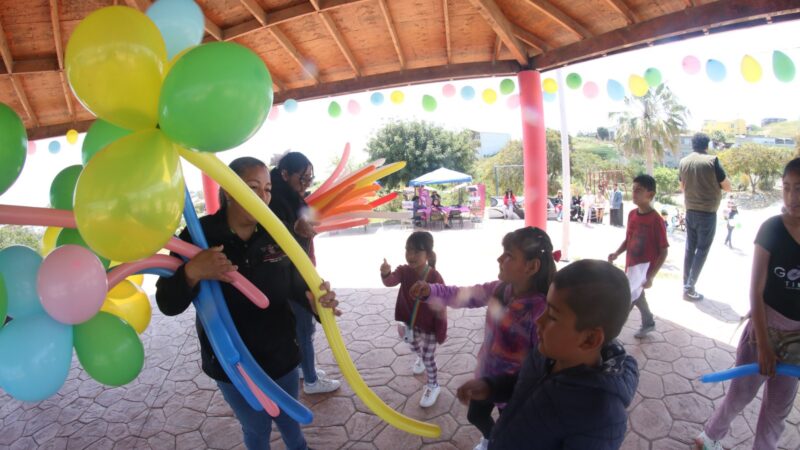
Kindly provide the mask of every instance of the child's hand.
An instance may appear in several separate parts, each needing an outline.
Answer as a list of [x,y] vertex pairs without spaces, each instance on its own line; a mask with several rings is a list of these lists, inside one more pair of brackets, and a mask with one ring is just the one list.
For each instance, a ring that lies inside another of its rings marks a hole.
[[474,379],[465,383],[457,389],[457,397],[462,404],[468,404],[470,400],[486,400],[490,393],[490,387],[483,379]]
[[426,298],[430,295],[430,286],[427,282],[423,281],[417,281],[410,289],[409,293],[412,297],[417,298],[417,297]]
[[615,251],[614,253],[610,253],[607,258],[609,263],[613,263],[613,262],[618,256],[618,255]]
[[391,267],[387,262],[385,258],[384,258],[382,263],[380,267],[380,272],[382,276],[388,276],[391,271]]
[[[327,282],[323,282],[320,286],[320,290],[321,290],[326,292],[320,297],[319,302],[322,307],[332,309],[335,316],[341,316],[342,311],[335,307],[340,303],[336,300],[336,296],[335,292],[330,290],[330,284]],[[308,291],[307,290],[306,295],[313,311],[318,314],[316,306],[316,302],[314,302],[314,297],[312,292]]]
[[771,377],[775,375],[777,357],[773,348],[768,339],[764,345],[757,341],[757,349],[759,369],[760,374],[766,376]]
[[652,288],[653,280],[651,277],[647,277],[645,281],[642,286],[643,289],[649,289],[651,286]]

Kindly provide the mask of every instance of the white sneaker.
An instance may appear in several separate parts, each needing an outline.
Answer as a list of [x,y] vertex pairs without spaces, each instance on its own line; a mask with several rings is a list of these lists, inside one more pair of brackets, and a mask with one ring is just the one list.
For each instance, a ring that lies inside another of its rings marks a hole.
[[441,387],[438,385],[432,387],[427,384],[423,389],[422,395],[420,399],[420,407],[425,408],[432,406],[437,400],[441,390]]
[[715,441],[709,438],[703,430],[695,440],[695,448],[699,450],[724,450],[721,443],[719,441]]
[[417,358],[412,368],[412,372],[415,374],[422,374],[426,369],[422,360],[422,358],[418,357]]
[[480,442],[475,446],[473,450],[488,450],[488,448],[489,440],[485,439],[486,438],[481,438]]
[[337,380],[319,377],[315,383],[311,384],[305,382],[303,387],[304,393],[309,394],[313,394],[326,393],[331,392],[337,390],[340,386],[340,382]]
[[[326,373],[324,370],[320,369],[316,369],[315,371],[317,375],[318,378],[324,378],[326,377]],[[299,375],[299,379],[302,380],[304,379],[304,373],[302,369],[298,367]]]

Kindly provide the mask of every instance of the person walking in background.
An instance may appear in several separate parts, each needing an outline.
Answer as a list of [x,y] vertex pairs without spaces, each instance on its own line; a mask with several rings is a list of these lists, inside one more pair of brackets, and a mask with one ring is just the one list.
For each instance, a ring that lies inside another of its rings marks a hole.
[[623,195],[620,189],[619,184],[615,183],[613,192],[611,196],[610,207],[610,225],[620,227],[624,227],[623,220]]
[[703,295],[697,293],[695,287],[713,241],[716,229],[716,218],[723,191],[731,191],[731,185],[717,156],[707,154],[709,138],[705,133],[696,133],[692,140],[693,153],[681,159],[679,167],[679,174],[686,210],[686,241],[683,276],[683,298],[688,301],[703,300]]
[[732,200],[729,200],[728,207],[725,211],[724,216],[726,223],[727,231],[727,235],[724,244],[732,248],[732,232],[736,227],[738,223],[738,208]]
[[516,204],[516,197],[511,189],[507,189],[505,193],[503,201],[505,209],[505,218],[508,219],[518,218],[514,211],[514,207]]

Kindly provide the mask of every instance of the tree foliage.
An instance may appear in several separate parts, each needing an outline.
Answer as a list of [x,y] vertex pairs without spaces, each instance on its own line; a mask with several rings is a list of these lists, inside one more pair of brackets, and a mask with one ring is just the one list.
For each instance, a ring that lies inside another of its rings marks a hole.
[[734,140],[732,136],[725,135],[725,133],[719,130],[714,130],[709,137],[712,143],[714,149],[719,151],[727,148],[731,145]]
[[597,131],[597,137],[602,141],[604,141],[609,140],[610,136],[609,130],[607,128],[603,127],[598,127],[596,131]]
[[643,97],[626,97],[624,101],[627,111],[610,113],[610,118],[615,121],[617,126],[616,139],[618,146],[628,155],[643,155],[646,161],[647,172],[652,175],[654,167],[654,158],[663,159],[664,150],[669,150],[676,154],[679,147],[679,136],[686,128],[688,109],[679,102],[672,92],[664,83],[654,89],[650,89]]
[[656,181],[657,193],[657,200],[664,202],[669,202],[671,201],[670,197],[679,189],[679,178],[677,169],[666,167],[659,167],[654,170],[654,177]]
[[718,156],[725,170],[731,174],[741,174],[746,177],[753,193],[756,193],[756,186],[770,186],[775,179],[780,176],[782,168],[792,157],[792,150],[751,143],[747,143],[740,146],[731,148],[722,152]]
[[8,225],[6,226],[0,226],[0,250],[13,245],[22,245],[30,247],[38,253],[40,250],[42,234],[29,227]]
[[406,168],[382,179],[381,183],[388,188],[406,185],[410,180],[441,167],[471,174],[476,157],[476,151],[479,145],[472,132],[465,130],[455,132],[425,121],[392,121],[382,128],[368,141],[366,149],[371,160],[385,158],[387,163],[402,161],[407,161]]

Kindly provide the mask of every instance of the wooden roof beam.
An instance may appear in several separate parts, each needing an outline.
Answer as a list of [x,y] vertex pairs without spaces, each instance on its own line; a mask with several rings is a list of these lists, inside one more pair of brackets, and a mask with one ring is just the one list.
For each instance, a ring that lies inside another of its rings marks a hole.
[[240,0],[241,4],[254,16],[259,23],[263,26],[267,24],[267,19],[266,14],[262,7],[254,0]]
[[503,45],[503,41],[499,35],[497,35],[493,49],[493,53],[492,62],[497,61]]
[[528,31],[518,26],[512,24],[512,29],[514,34],[518,39],[522,41],[528,45],[532,48],[538,53],[542,53],[550,49],[550,46],[542,39],[534,35]]
[[86,132],[95,120],[96,119],[89,119],[76,122],[39,126],[27,130],[29,140],[35,140],[48,138],[65,135],[69,129],[74,129],[80,132]]
[[58,0],[50,0],[50,9],[52,26],[59,69],[59,75],[63,92],[69,115],[71,121],[75,121],[75,111],[72,102],[70,90],[67,81],[66,77],[63,71],[64,67],[64,58],[59,15],[58,8]]
[[334,40],[351,67],[356,77],[360,77],[361,73],[354,55],[348,46],[343,36],[332,19],[327,12],[321,11],[323,12],[319,12],[319,16],[328,31]]
[[695,7],[696,5],[694,0],[684,0],[684,2],[687,8]]
[[534,6],[547,16],[565,28],[574,33],[582,39],[584,39],[592,37],[592,33],[567,14],[546,0],[528,0],[528,2]]
[[446,51],[447,55],[447,63],[451,65],[452,59],[452,52],[451,43],[450,28],[449,15],[448,4],[448,0],[442,0],[443,8],[443,13],[445,28]]
[[625,17],[627,26],[628,25],[638,22],[637,18],[635,14],[625,2],[624,0],[605,0],[609,5],[618,12]]
[[314,84],[319,84],[320,82],[317,74],[310,71],[307,65],[307,59],[303,57],[283,32],[277,27],[269,27],[268,30],[278,42],[289,54],[303,70],[308,75],[314,80]]
[[527,53],[521,44],[513,34],[513,27],[494,0],[470,0],[494,31],[502,40],[502,41],[511,52],[516,60],[523,66],[527,66],[529,64]]
[[14,67],[14,62],[2,23],[0,21],[0,56],[2,59],[8,74],[10,80],[18,98],[22,105],[29,119],[33,122],[34,126],[38,127],[39,123],[26,95],[25,91],[20,82],[13,73]]
[[399,60],[401,70],[405,70],[405,60],[400,42],[389,10],[385,0],[378,0],[379,5],[385,20]]

